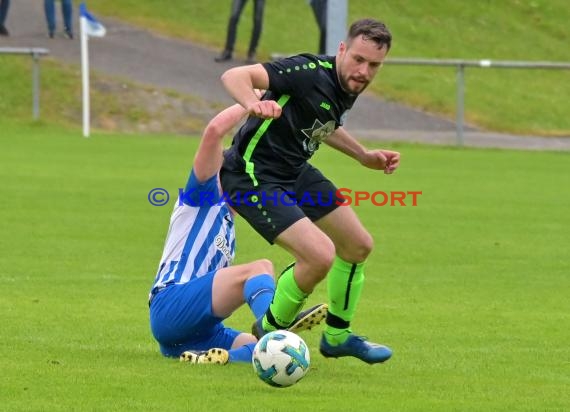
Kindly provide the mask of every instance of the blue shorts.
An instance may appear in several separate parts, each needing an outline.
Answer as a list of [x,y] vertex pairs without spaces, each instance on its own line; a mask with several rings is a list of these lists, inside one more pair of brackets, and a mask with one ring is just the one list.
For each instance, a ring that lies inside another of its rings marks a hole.
[[177,357],[187,350],[205,350],[216,347],[229,350],[235,339],[241,332],[223,326],[223,318],[215,317],[212,312],[212,284],[216,272],[215,271],[183,284],[171,284],[156,294],[152,300],[150,307],[150,324],[153,335],[160,345],[160,351],[164,356]]

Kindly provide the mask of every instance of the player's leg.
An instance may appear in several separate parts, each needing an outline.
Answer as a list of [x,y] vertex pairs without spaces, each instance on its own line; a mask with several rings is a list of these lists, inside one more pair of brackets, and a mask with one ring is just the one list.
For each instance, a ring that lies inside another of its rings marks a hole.
[[272,299],[275,288],[273,276],[273,264],[268,260],[262,259],[250,263],[237,265],[224,268],[217,271],[214,277],[212,288],[212,311],[215,316],[222,318],[227,318],[238,308],[245,302],[247,302],[256,319],[263,315],[267,309]]
[[[234,329],[225,327],[218,327],[218,332],[207,340],[201,342],[201,347],[211,347],[210,349],[204,350],[188,350],[183,352],[180,358],[183,361],[194,363],[225,364],[228,363],[243,362],[250,363],[254,348],[257,342],[257,338],[251,334],[240,332]],[[326,305],[318,305],[313,308],[308,310],[305,315],[301,317],[296,323],[296,329],[292,328],[288,330],[295,331],[309,329],[315,322],[319,324],[326,314]],[[322,310],[324,306],[324,313]]]
[[[267,314],[261,320],[261,325],[254,326],[255,333],[259,336],[270,330],[285,329],[298,321],[297,317],[307,297],[318,283],[324,278],[334,258],[334,245],[326,235],[306,218],[302,210],[295,204],[295,200],[287,189],[292,190],[296,180],[280,181],[276,183],[264,181],[258,176],[259,183],[254,186],[250,176],[223,169],[220,176],[223,189],[229,196],[232,207],[262,236],[271,244],[277,243],[293,255],[297,263],[280,277],[273,301]],[[327,311],[322,305],[314,309],[318,315]],[[307,329],[303,327],[295,330]],[[306,326],[312,325],[309,321]]]
[[231,328],[224,327],[219,329],[218,332],[206,341],[202,342],[202,346],[211,347],[205,350],[191,349],[185,350],[180,356],[180,361],[196,364],[223,364],[241,362],[247,363],[251,362],[253,352],[257,339],[252,335],[247,333],[243,333]]
[[[217,276],[217,272],[212,272],[184,284],[173,284],[168,286],[153,297],[150,308],[151,329],[154,336],[159,343],[162,355],[169,357],[181,357],[181,360],[193,363],[205,363],[224,364],[228,362],[249,362],[256,339],[253,335],[224,327],[221,316],[213,312],[213,305],[212,301],[214,284]],[[247,282],[249,278],[242,274],[260,270],[271,272],[273,267],[269,261],[261,260],[245,266],[238,275]],[[272,293],[261,292],[260,296],[267,295],[270,297],[262,307],[267,308],[272,295]],[[262,275],[269,278],[271,289],[273,286],[273,278],[268,275]],[[235,297],[236,301],[243,303],[244,297]]]
[[[339,354],[341,345],[348,345],[348,350],[342,346],[343,356],[356,356],[368,362],[374,363],[383,361],[390,357],[391,353],[388,348],[366,345],[374,345],[361,339],[352,333],[350,326],[359,303],[364,282],[364,273],[365,261],[373,247],[373,239],[363,226],[353,210],[348,206],[340,206],[338,200],[334,194],[337,190],[332,183],[313,167],[308,167],[303,174],[303,184],[300,190],[308,193],[312,198],[321,199],[321,204],[307,205],[303,208],[319,228],[323,230],[335,245],[336,257],[327,276],[327,289],[329,300],[328,312],[321,350],[326,355]],[[332,346],[338,346],[337,350],[331,349]]]
[[[277,236],[274,242],[290,252],[294,257],[296,263],[283,272],[279,280],[273,301],[261,325],[264,332],[279,329],[287,329],[297,320],[297,316],[301,310],[307,298],[319,282],[324,279],[332,263],[334,256],[334,246],[330,239],[307,218],[302,218],[294,223]],[[322,310],[326,311],[326,307],[319,306],[310,309],[317,316]]]
[[354,212],[349,206],[342,206],[343,201],[336,194],[336,188],[320,171],[309,165],[304,170],[297,186],[297,196],[302,202],[303,210],[315,223],[335,244],[336,257],[328,273],[327,288],[329,299],[329,311],[327,317],[326,337],[336,344],[341,343],[347,339],[350,333],[350,322],[353,318],[361,294],[364,277],[364,262],[372,248],[372,238],[364,228]]
[[391,357],[392,351],[385,346],[372,343],[352,333],[350,325],[354,317],[359,303],[364,282],[365,259],[369,255],[373,245],[372,238],[364,228],[351,208],[342,206],[316,222],[333,240],[338,247],[335,261],[328,275],[327,288],[329,299],[329,312],[327,316],[326,325],[320,348],[322,354],[327,357],[354,356],[368,363],[376,363],[383,362]]
[[364,262],[371,252],[373,248],[373,241],[372,237],[362,224],[353,209],[349,206],[340,206],[321,218],[314,222],[334,243],[337,256],[348,262]]
[[295,258],[295,264],[285,270],[280,277],[280,283],[284,276],[290,274],[295,279],[296,283],[301,290],[307,294],[311,293],[318,283],[324,279],[332,263],[335,253],[333,242],[328,238],[324,232],[312,223],[309,219],[306,217],[294,223],[280,234],[274,241],[276,243],[292,254]]
[[212,315],[212,288],[215,272],[211,272],[183,284],[171,284],[152,297],[150,307],[150,324],[153,335],[159,344],[161,352],[166,357],[177,357],[185,350],[191,349],[206,350],[212,347],[205,344],[211,337],[216,335],[221,327],[221,318]]
[[228,351],[229,361],[232,362],[251,362],[253,350],[257,342],[257,338],[251,334],[247,333],[240,333],[235,339],[230,350]]
[[346,341],[351,333],[350,324],[354,317],[359,303],[364,282],[365,260],[372,248],[372,238],[363,227],[353,210],[349,207],[342,206],[315,222],[323,231],[328,231],[329,235],[338,246],[336,258],[328,274],[327,285],[327,290],[329,298],[329,313],[327,317],[327,326],[325,330],[325,337],[330,344],[340,344]]

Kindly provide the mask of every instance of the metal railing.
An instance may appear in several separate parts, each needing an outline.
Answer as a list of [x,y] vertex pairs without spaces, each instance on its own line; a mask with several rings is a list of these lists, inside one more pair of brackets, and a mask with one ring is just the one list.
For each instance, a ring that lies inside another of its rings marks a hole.
[[39,97],[40,80],[39,57],[49,54],[49,50],[44,48],[6,47],[0,47],[0,54],[30,55],[33,59],[32,78],[32,107],[33,119],[35,120],[39,119],[40,108]]
[[385,64],[405,65],[422,66],[420,65],[439,66],[452,66],[456,67],[456,83],[457,91],[456,114],[456,122],[457,144],[462,146],[464,141],[464,114],[465,76],[464,71],[466,67],[491,68],[528,69],[555,69],[570,70],[570,62],[551,62],[539,61],[535,62],[521,61],[496,61],[485,59],[479,60],[441,59],[405,58],[389,58],[385,60]]

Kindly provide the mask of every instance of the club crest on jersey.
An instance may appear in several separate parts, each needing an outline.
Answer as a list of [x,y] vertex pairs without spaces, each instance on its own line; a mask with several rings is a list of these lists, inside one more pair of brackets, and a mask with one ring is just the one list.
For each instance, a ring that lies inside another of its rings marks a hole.
[[335,128],[335,124],[334,120],[331,120],[324,124],[323,124],[316,118],[311,128],[301,129],[303,133],[307,138],[303,142],[303,148],[307,153],[312,154],[319,148],[320,143],[324,141],[328,136],[334,132]]

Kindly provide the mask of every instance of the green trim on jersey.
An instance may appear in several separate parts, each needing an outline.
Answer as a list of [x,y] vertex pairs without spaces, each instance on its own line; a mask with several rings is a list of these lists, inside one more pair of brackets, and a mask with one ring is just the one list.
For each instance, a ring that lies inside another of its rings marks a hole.
[[[250,161],[254,150],[262,136],[263,136],[274,119],[266,119],[261,125],[258,129],[255,134],[249,142],[245,152],[243,158],[246,164],[245,171],[249,175],[253,182],[254,186],[258,186],[258,182],[254,174],[254,163]],[[283,108],[289,99],[291,95],[282,95],[277,102],[280,107]]]
[[332,63],[328,62],[329,61],[324,61],[318,60],[319,65],[327,69],[332,69],[333,67]]

